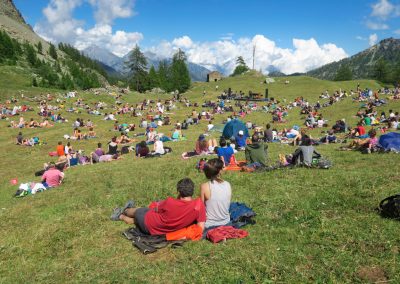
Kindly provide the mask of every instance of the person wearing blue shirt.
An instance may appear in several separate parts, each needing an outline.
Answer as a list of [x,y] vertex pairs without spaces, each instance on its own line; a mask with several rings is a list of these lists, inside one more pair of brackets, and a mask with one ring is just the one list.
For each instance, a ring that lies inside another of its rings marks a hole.
[[237,149],[239,150],[239,149],[243,150],[245,148],[246,144],[246,136],[245,138],[243,130],[241,130],[237,133],[239,134],[235,137]]
[[232,156],[234,153],[234,151],[232,147],[228,147],[227,144],[226,140],[223,138],[221,138],[219,145],[221,146],[217,148],[217,152],[218,158],[222,160],[223,161],[225,166],[227,166],[230,164],[230,160]]

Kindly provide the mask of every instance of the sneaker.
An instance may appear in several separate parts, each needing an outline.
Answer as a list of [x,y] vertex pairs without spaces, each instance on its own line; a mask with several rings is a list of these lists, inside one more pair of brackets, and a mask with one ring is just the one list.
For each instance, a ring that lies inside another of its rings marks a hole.
[[121,220],[119,218],[120,216],[123,212],[122,208],[115,208],[112,215],[110,217],[111,220],[113,221],[117,221]]
[[120,213],[123,213],[126,209],[130,208],[134,208],[135,206],[135,202],[133,200],[129,200],[125,205],[122,209],[121,207],[122,212]]

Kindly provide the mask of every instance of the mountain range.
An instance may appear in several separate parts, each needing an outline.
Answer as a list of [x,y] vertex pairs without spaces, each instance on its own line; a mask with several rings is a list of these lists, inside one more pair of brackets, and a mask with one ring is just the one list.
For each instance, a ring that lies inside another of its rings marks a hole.
[[388,66],[392,67],[400,62],[400,39],[388,38],[381,41],[377,44],[369,48],[350,57],[323,66],[308,72],[307,75],[321,79],[332,80],[334,79],[339,68],[343,65],[348,66],[352,72],[354,79],[369,78],[373,78],[374,74],[374,67],[378,61],[382,59],[387,62]]
[[[123,75],[127,73],[126,69],[125,64],[129,59],[130,53],[129,53],[122,57],[119,57],[112,53],[96,45],[92,45],[81,51],[85,54],[85,55],[106,65],[107,72],[111,75],[113,74],[119,74]],[[189,73],[192,81],[206,81],[207,78],[207,74],[211,72],[210,70],[200,65],[191,62],[187,62]],[[172,62],[172,58],[168,58],[162,57],[152,52],[146,51],[144,54],[147,60],[149,69],[152,65],[158,70],[159,62],[165,60],[168,64]]]

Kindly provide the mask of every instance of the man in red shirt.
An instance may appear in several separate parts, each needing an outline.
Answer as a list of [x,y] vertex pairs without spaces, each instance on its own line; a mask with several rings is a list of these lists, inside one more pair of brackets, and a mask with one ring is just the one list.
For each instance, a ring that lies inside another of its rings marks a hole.
[[177,187],[178,195],[177,199],[169,197],[163,201],[159,202],[155,208],[116,208],[111,218],[111,219],[116,221],[121,220],[128,224],[134,224],[144,233],[151,235],[160,235],[176,231],[196,223],[204,230],[204,224],[206,220],[206,215],[204,203],[199,198],[195,199],[192,198],[194,191],[194,184],[192,180],[188,178],[184,178],[178,182]]
[[59,170],[56,168],[54,163],[50,163],[48,170],[43,174],[42,178],[42,182],[45,182],[45,186],[48,187],[56,187],[60,185],[64,177],[64,173]]

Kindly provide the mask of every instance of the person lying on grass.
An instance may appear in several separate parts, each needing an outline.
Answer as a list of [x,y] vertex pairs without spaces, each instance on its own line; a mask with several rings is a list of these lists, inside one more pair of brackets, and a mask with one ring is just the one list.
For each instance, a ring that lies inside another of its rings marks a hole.
[[361,139],[354,139],[350,144],[346,146],[340,147],[341,150],[355,150],[366,151],[369,153],[374,150],[377,146],[378,142],[378,138],[376,136],[377,134],[375,129],[371,129],[368,133],[369,138]]
[[230,206],[232,191],[230,183],[221,179],[221,173],[224,166],[223,161],[217,158],[215,158],[208,161],[204,166],[204,173],[208,181],[200,185],[200,194],[201,200],[205,203],[207,219],[205,225],[206,230],[219,226],[226,225],[230,222],[229,206]]
[[127,224],[131,225],[134,224],[144,233],[150,235],[158,235],[173,232],[187,227],[193,224],[196,224],[203,229],[206,221],[206,212],[204,204],[200,198],[194,199],[192,197],[194,193],[194,182],[189,178],[183,178],[177,184],[177,190],[178,194],[177,198],[168,197],[168,198],[162,201],[158,202],[156,207],[151,209],[146,207],[136,208],[134,202],[130,201],[122,208],[116,208],[111,216],[111,220],[116,221],[123,221]]

